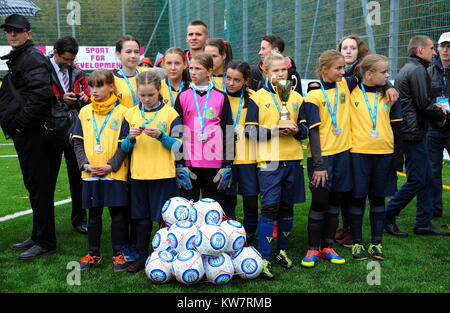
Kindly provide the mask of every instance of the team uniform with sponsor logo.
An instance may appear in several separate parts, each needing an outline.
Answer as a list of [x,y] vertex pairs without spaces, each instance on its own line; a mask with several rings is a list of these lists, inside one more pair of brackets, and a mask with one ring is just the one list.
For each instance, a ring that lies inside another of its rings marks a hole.
[[[395,194],[397,187],[397,178],[396,171],[391,166],[392,158],[394,151],[394,134],[390,123],[403,121],[400,100],[391,106],[382,92],[378,91],[378,87],[368,87],[361,83],[351,92],[351,137],[352,141],[351,156],[353,179],[352,203],[349,210],[350,228],[354,244],[352,251],[354,257],[361,260],[367,258],[362,247],[362,222],[366,196],[369,196],[372,244],[369,248],[369,253],[372,246],[380,245],[382,240],[385,212],[385,197]],[[381,254],[379,258],[384,258]]]
[[147,68],[141,67],[137,67],[136,70],[135,75],[129,77],[125,75],[121,69],[116,69],[112,70],[114,77],[114,90],[120,104],[124,105],[126,108],[130,108],[138,104],[139,102],[137,91],[136,81],[136,77],[139,73],[150,70]]
[[[88,238],[89,246],[89,255],[101,258],[100,249],[100,239],[102,230],[101,223],[103,208],[108,206],[111,217],[111,237],[114,257],[123,258],[121,252],[125,237],[124,227],[125,223],[125,211],[128,204],[127,186],[126,182],[129,164],[125,154],[119,147],[121,141],[119,137],[126,108],[118,103],[116,95],[112,95],[106,102],[98,103],[91,97],[91,104],[85,106],[80,110],[79,119],[75,127],[73,137],[78,163],[82,172],[83,187],[82,194],[82,207],[89,210]],[[105,176],[94,176],[85,169],[84,164],[95,166],[110,164],[113,170]],[[115,268],[115,270],[123,270],[125,268]]]
[[253,140],[257,139],[257,156],[258,178],[261,206],[261,214],[258,221],[258,249],[264,259],[269,260],[274,224],[277,221],[277,251],[286,249],[293,222],[293,205],[305,201],[304,179],[303,172],[303,153],[301,140],[307,137],[307,127],[320,122],[318,115],[312,115],[308,108],[304,103],[302,96],[296,92],[292,91],[286,105],[290,114],[290,118],[300,130],[293,136],[277,136],[271,135],[271,130],[274,126],[278,125],[282,103],[278,95],[274,93],[273,89],[266,84],[266,87],[259,90],[253,94],[249,101],[245,124],[246,128],[246,135]]
[[191,171],[196,174],[197,179],[192,180],[192,190],[180,190],[182,196],[188,199],[198,200],[202,190],[202,198],[210,198],[214,199],[220,203],[222,207],[225,207],[225,190],[218,190],[216,185],[213,180],[219,170],[231,166],[234,159],[233,148],[234,143],[233,136],[233,127],[232,114],[228,98],[224,93],[209,85],[206,91],[201,91],[193,85],[188,89],[180,93],[177,98],[175,104],[175,109],[181,118],[185,128],[183,133],[184,137],[183,147],[184,159],[180,161]]
[[190,84],[190,82],[185,82],[187,81],[182,80],[180,86],[178,90],[174,89],[174,88],[170,83],[169,78],[164,78],[166,79],[161,80],[161,85],[160,94],[163,100],[163,103],[172,106],[170,107],[174,107],[176,98],[177,98],[178,94],[185,90],[189,88]]

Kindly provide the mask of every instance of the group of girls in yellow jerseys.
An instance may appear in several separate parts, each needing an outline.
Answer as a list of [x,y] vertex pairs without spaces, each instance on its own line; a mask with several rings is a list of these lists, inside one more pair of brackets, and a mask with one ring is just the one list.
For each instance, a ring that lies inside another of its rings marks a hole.
[[[100,239],[102,228],[101,216],[104,206],[110,210],[114,270],[136,272],[145,268],[153,222],[161,222],[161,207],[168,198],[180,195],[189,199],[212,198],[218,201],[229,218],[236,219],[235,209],[238,194],[242,194],[244,219],[248,245],[258,238],[257,248],[264,259],[262,277],[274,278],[270,257],[275,223],[277,237],[275,262],[289,270],[295,263],[286,255],[294,220],[294,204],[305,202],[302,140],[308,138],[307,163],[312,198],[308,218],[308,249],[300,264],[312,268],[320,257],[341,265],[346,261],[333,250],[333,241],[339,221],[339,206],[343,194],[351,191],[350,222],[355,243],[351,252],[356,259],[366,259],[361,236],[362,214],[366,196],[369,196],[372,237],[369,254],[383,260],[381,242],[384,199],[395,191],[395,173],[391,165],[395,142],[391,124],[402,120],[399,104],[387,101],[386,93],[391,87],[387,82],[388,59],[378,55],[366,56],[355,68],[359,78],[345,76],[345,57],[337,50],[326,50],[317,61],[318,88],[310,91],[305,98],[292,90],[286,104],[293,125],[285,128],[278,125],[283,104],[276,89],[278,82],[289,79],[285,58],[279,53],[272,53],[264,59],[265,86],[256,92],[246,87],[252,73],[248,62],[233,60],[230,44],[219,38],[208,39],[204,53],[193,55],[189,65],[190,81],[183,80],[183,72],[187,66],[183,50],[173,47],[166,50],[162,63],[164,74],[157,69],[136,67],[139,61],[139,42],[131,36],[124,36],[117,41],[116,52],[123,66],[112,71],[96,70],[89,78],[92,94],[92,103],[81,110],[78,123],[73,136],[83,180],[83,207],[89,210],[88,253],[81,261],[81,270],[101,264]],[[262,209],[258,215],[258,194]]]

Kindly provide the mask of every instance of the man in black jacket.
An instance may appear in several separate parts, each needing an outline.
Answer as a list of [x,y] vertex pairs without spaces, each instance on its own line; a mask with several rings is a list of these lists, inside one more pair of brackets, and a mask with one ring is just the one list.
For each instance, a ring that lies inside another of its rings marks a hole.
[[18,258],[22,260],[33,259],[42,255],[56,252],[56,241],[54,215],[54,193],[57,177],[51,171],[51,165],[54,160],[53,146],[41,126],[42,121],[50,115],[50,110],[54,100],[51,84],[50,71],[50,64],[44,55],[36,49],[31,39],[30,23],[25,17],[13,14],[7,17],[4,23],[0,28],[4,28],[6,37],[12,48],[11,52],[1,59],[7,59],[8,72],[3,81],[0,91],[0,124],[7,138],[12,138],[19,160],[25,186],[29,193],[29,197],[33,213],[33,230],[30,238],[11,247],[15,250],[25,250]]
[[[444,129],[431,122],[427,135],[427,146],[433,174],[433,187],[432,200],[433,216],[440,217],[443,211],[442,194],[442,177],[443,153],[445,148],[450,154],[450,124]],[[450,113],[450,109],[448,106],[448,100],[450,97],[450,32],[446,32],[441,35],[438,42],[438,53],[435,57],[432,65],[427,69],[431,79],[431,96],[434,102],[440,102],[447,105],[447,114]]]
[[[265,86],[265,77],[263,73],[263,64],[265,56],[274,51],[281,53],[283,53],[285,46],[284,40],[278,36],[271,35],[263,36],[260,46],[260,50],[258,53],[260,57],[260,62],[257,66],[252,69],[251,75],[251,79],[249,85],[250,89],[256,91]],[[292,81],[292,76],[296,77],[297,84],[295,89],[299,94],[303,96],[300,74],[296,70],[296,66],[293,60],[289,57],[285,56],[286,62],[288,69],[288,79]]]
[[386,221],[385,228],[388,233],[398,236],[408,236],[405,232],[399,230],[396,224],[396,218],[400,212],[413,198],[417,197],[417,209],[414,233],[418,235],[430,234],[435,235],[449,235],[450,233],[439,230],[431,224],[432,212],[431,194],[432,190],[432,174],[426,144],[427,123],[433,121],[442,127],[449,121],[441,108],[433,103],[430,94],[430,80],[426,68],[435,54],[433,42],[428,36],[418,35],[411,38],[408,48],[409,57],[407,62],[399,72],[395,80],[395,86],[399,93],[402,106],[403,119],[402,123],[403,149],[405,156],[405,165],[407,180],[398,191],[390,200],[386,207]]

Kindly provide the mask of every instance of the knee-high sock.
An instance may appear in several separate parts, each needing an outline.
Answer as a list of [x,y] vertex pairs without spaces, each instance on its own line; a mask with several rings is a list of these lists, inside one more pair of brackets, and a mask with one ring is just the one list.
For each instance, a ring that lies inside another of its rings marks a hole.
[[244,214],[243,225],[245,229],[248,234],[252,234],[256,233],[256,231],[258,223],[258,200],[257,196],[243,196],[243,208]]
[[279,213],[277,221],[277,253],[280,250],[285,250],[287,247],[289,238],[293,225],[293,204],[280,203]]
[[350,225],[350,229],[352,237],[354,243],[362,245],[362,234],[363,212],[363,207],[359,205],[360,206],[354,206],[356,205],[352,203],[350,206],[349,211]]
[[101,255],[100,249],[102,229],[102,216],[103,208],[89,208],[88,235],[88,241],[89,249],[93,254],[97,256]]
[[136,233],[137,235],[136,248],[139,254],[139,258],[147,257],[149,253],[149,246],[151,237],[152,227],[153,222],[149,219],[140,219],[136,221]]
[[272,238],[275,220],[261,215],[259,219],[257,228],[258,238],[258,250],[261,254],[263,259],[268,260],[270,256],[271,252],[272,242]]
[[237,202],[237,195],[228,195],[225,199],[225,204],[224,208],[223,208],[226,215],[228,217],[231,219],[236,220],[235,209]]
[[337,228],[339,224],[339,207],[334,205],[328,205],[327,210],[325,211],[323,227],[322,231],[321,246],[325,248],[332,247],[334,240]]
[[385,219],[385,211],[384,198],[376,203],[370,202],[370,216],[371,228],[372,244],[376,245],[381,243],[384,229]]
[[317,211],[312,209],[311,208],[308,217],[308,241],[309,249],[314,250],[318,250],[319,246],[320,248],[320,244],[322,233],[323,224],[324,216],[324,212]]

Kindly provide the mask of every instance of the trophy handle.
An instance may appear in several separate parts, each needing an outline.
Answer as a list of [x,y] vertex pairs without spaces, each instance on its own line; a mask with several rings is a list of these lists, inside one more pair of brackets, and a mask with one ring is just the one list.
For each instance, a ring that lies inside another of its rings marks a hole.
[[293,74],[291,77],[295,82],[292,87],[292,90],[295,90],[297,86],[298,81],[296,76]]

